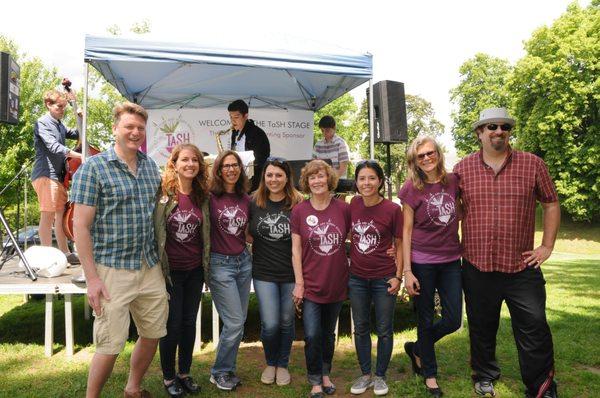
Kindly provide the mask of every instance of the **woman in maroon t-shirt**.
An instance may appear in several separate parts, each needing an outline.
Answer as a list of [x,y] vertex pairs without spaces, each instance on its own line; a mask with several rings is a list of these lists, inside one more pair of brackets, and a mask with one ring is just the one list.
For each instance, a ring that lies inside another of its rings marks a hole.
[[[385,395],[389,391],[385,378],[393,347],[393,321],[397,294],[400,288],[402,275],[402,213],[399,205],[383,198],[381,191],[384,181],[384,173],[380,165],[375,160],[367,160],[359,163],[355,170],[355,183],[360,196],[354,197],[350,204],[351,224],[351,234],[349,294],[354,324],[355,347],[362,374],[352,385],[350,393],[361,394],[372,386],[376,395]],[[371,376],[371,303],[375,310],[375,325],[378,337],[377,344],[377,360],[374,377]],[[388,256],[387,251],[395,246],[395,257]]]
[[210,381],[222,390],[233,390],[240,384],[240,380],[235,374],[238,349],[242,339],[248,306],[252,273],[252,258],[246,246],[246,232],[249,216],[250,198],[247,194],[249,184],[241,159],[235,151],[224,151],[216,158],[212,171],[210,204],[211,238],[210,271],[208,282],[213,300],[223,324],[214,364],[211,369]]
[[301,170],[300,187],[304,193],[310,194],[310,199],[301,202],[292,209],[291,219],[292,241],[292,261],[295,279],[295,286],[293,291],[294,301],[297,306],[303,303],[303,318],[305,341],[305,352],[308,380],[312,387],[311,397],[322,397],[324,393],[331,395],[335,392],[335,385],[330,381],[330,376],[335,340],[334,330],[342,304],[347,296],[348,270],[348,262],[345,250],[345,241],[350,225],[348,204],[332,197],[332,192],[337,185],[338,178],[332,167],[322,160],[312,160]]
[[[200,388],[190,376],[190,370],[196,331],[196,321],[204,280],[204,267],[208,268],[208,254],[210,246],[208,207],[207,169],[200,150],[193,144],[182,144],[174,147],[167,161],[162,181],[162,195],[155,208],[155,230],[161,263],[167,282],[167,290],[169,294],[169,314],[167,324],[167,335],[160,339],[160,357],[165,389],[170,397],[182,397],[185,391],[192,394],[200,392]],[[177,350],[179,357],[179,371],[176,375],[175,364]]]
[[[414,296],[418,315],[417,342],[406,342],[404,348],[411,361],[415,373],[422,375],[428,392],[431,396],[441,396],[442,392],[437,382],[437,367],[434,345],[441,338],[455,331],[460,327],[462,315],[462,296],[460,260],[461,252],[458,235],[459,195],[457,179],[455,175],[445,170],[443,153],[435,140],[426,136],[416,138],[411,144],[407,153],[408,177],[398,195],[402,202],[404,218],[403,239],[404,274],[406,287],[410,295]],[[442,307],[442,318],[434,324],[434,296],[437,289]]]

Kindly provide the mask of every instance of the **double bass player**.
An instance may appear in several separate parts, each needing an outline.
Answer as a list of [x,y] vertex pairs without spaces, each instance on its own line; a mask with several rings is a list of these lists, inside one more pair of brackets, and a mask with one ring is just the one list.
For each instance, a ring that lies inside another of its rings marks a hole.
[[[49,111],[37,120],[34,127],[34,137],[35,159],[31,177],[33,186],[38,198],[40,209],[39,234],[41,246],[52,246],[52,231],[53,225],[58,246],[61,251],[65,253],[70,264],[80,264],[79,259],[76,254],[69,251],[67,240],[63,227],[63,217],[67,200],[67,192],[63,182],[65,174],[65,157],[81,158],[81,154],[74,151],[65,146],[66,139],[78,139],[80,132],[76,129],[68,129],[62,122],[68,101],[72,101],[76,98],[74,93],[70,91],[65,93],[54,89],[46,92],[43,98],[45,107]],[[66,78],[62,85],[71,83]]]

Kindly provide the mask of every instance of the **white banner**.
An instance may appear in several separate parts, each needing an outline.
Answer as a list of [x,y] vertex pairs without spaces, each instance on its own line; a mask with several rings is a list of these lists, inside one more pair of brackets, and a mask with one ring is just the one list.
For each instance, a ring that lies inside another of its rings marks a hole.
[[[217,150],[215,132],[228,129],[230,125],[227,109],[223,108],[186,109],[148,109],[147,135],[146,143],[142,149],[147,153],[161,166],[165,164],[173,147],[181,143],[192,143],[198,146],[201,151],[216,154]],[[281,157],[290,160],[310,159],[312,155],[313,141],[313,111],[271,109],[250,109],[249,118],[254,120],[255,124],[264,130],[269,139],[271,150],[271,155]],[[224,149],[229,149],[231,136],[229,132],[221,136]]]

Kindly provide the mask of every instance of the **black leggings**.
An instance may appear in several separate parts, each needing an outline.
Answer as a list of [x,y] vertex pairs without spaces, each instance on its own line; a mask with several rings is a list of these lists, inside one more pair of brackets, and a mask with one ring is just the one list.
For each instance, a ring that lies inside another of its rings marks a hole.
[[171,271],[172,286],[167,284],[167,290],[170,296],[169,303],[169,314],[167,324],[167,335],[160,339],[160,359],[164,380],[172,380],[176,377],[175,364],[176,351],[178,347],[178,365],[180,374],[188,374],[190,370],[196,331],[196,318],[201,300],[204,277],[203,269],[201,266],[189,271]]

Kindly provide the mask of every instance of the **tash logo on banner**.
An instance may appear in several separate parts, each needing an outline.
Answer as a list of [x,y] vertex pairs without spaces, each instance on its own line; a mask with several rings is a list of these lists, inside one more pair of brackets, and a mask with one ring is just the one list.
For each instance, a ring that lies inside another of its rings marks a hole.
[[342,242],[342,234],[339,228],[329,220],[326,222],[320,223],[313,228],[310,228],[309,237],[309,241],[312,249],[317,255],[326,256],[332,255],[340,249]]
[[352,225],[353,235],[352,240],[355,246],[361,254],[368,254],[374,251],[378,247],[380,240],[380,234],[374,223],[372,219],[370,222],[362,222],[358,219],[357,222]]
[[174,147],[179,144],[190,143],[195,142],[194,132],[189,124],[179,116],[176,118],[168,118],[162,117],[160,123],[153,122],[154,125],[158,132],[153,135],[153,141],[150,147],[158,148],[158,153],[166,158],[168,158]]

